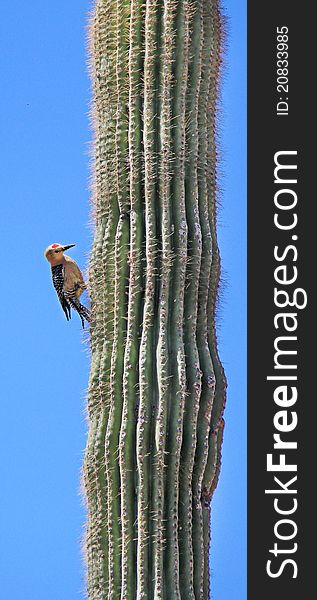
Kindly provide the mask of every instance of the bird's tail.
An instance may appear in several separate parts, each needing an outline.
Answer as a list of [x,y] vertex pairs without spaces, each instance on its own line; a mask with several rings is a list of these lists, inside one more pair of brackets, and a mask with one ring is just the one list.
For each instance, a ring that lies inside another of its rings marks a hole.
[[69,298],[69,302],[74,310],[76,310],[80,317],[81,319],[83,329],[84,327],[84,318],[88,322],[92,321],[91,320],[91,314],[88,308],[81,304],[77,298],[76,299],[72,298]]

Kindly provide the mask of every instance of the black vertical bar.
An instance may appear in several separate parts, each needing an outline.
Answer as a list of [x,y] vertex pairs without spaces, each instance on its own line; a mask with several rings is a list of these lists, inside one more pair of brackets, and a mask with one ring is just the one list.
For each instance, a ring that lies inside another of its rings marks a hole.
[[[270,600],[298,600],[305,589],[310,590],[308,597],[317,597],[316,585],[317,499],[315,490],[317,454],[316,383],[316,341],[317,335],[315,282],[317,275],[317,219],[316,214],[317,198],[315,178],[317,174],[316,121],[316,22],[312,13],[314,5],[287,0],[263,2],[249,0],[248,5],[248,599],[253,600],[267,596]],[[298,447],[274,448],[274,443],[291,442]],[[298,352],[294,354],[275,356],[276,348]],[[298,167],[276,170],[277,163]],[[271,455],[276,471],[267,470]],[[282,309],[277,303],[283,304],[282,297],[287,305]],[[281,471],[284,458],[287,470]],[[292,204],[292,197],[295,203],[293,208],[284,209]],[[298,308],[305,303],[307,293],[307,307]],[[281,225],[291,228],[281,230]]]

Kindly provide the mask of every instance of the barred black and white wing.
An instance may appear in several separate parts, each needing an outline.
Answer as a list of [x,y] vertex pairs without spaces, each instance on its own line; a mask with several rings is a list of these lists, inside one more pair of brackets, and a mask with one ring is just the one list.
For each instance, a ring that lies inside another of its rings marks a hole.
[[62,264],[52,267],[52,278],[53,284],[65,315],[67,320],[70,320],[71,316],[71,307],[69,302],[64,293],[64,268]]

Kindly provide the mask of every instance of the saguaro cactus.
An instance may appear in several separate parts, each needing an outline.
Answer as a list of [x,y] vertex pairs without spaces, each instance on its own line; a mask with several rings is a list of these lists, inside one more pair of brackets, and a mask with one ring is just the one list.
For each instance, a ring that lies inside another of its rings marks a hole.
[[89,281],[92,311],[91,338],[91,370],[88,394],[89,431],[83,470],[88,512],[86,542],[88,599],[207,600],[209,592],[210,504],[219,473],[226,380],[217,354],[215,312],[220,266],[216,232],[216,151],[215,128],[218,83],[221,58],[222,21],[217,0],[96,0],[90,23],[90,59],[93,88],[92,118],[94,130],[93,204],[95,231],[89,269]]

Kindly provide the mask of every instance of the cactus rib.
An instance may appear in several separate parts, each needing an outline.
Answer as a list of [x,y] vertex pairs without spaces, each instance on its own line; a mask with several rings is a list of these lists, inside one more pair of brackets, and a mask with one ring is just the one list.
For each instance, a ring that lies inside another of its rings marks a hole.
[[143,117],[144,173],[144,190],[145,269],[144,307],[140,349],[139,370],[140,376],[140,394],[137,427],[137,472],[138,480],[137,513],[138,534],[137,547],[137,599],[147,599],[152,597],[152,580],[153,576],[150,552],[150,533],[152,516],[150,512],[152,480],[151,475],[152,465],[151,458],[153,432],[152,413],[157,404],[158,391],[156,381],[154,314],[157,289],[156,269],[157,265],[157,244],[156,205],[157,191],[155,182],[157,165],[156,128],[157,93],[156,89],[157,79],[156,53],[157,47],[158,0],[147,0],[145,8],[144,37],[144,94]]
[[122,577],[121,596],[122,600],[133,600],[135,596],[136,573],[134,567],[136,559],[136,504],[133,500],[136,495],[135,475],[136,465],[136,412],[138,401],[138,378],[139,336],[142,319],[142,242],[143,235],[142,194],[140,171],[141,159],[140,88],[142,4],[139,0],[131,0],[130,27],[129,68],[129,128],[128,132],[129,154],[130,210],[130,231],[128,313],[127,338],[124,357],[123,384],[123,408],[119,444],[119,461],[121,477],[121,512],[122,534]]

